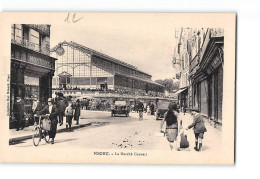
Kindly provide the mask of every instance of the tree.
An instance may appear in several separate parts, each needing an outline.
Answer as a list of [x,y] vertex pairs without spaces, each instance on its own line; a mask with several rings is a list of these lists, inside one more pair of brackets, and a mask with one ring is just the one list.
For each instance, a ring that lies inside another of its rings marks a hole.
[[178,90],[179,88],[180,81],[179,83],[179,81],[175,82],[174,83],[173,79],[169,78],[167,79],[161,80],[163,79],[156,80],[154,81],[164,86],[166,91],[171,92],[174,90]]

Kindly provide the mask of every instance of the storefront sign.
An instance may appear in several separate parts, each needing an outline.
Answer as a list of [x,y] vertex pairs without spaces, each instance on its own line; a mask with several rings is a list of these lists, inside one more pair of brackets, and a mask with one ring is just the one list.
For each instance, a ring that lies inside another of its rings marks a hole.
[[52,68],[52,64],[48,61],[37,57],[33,56],[30,55],[28,61],[30,63],[37,65],[43,66],[48,68]]

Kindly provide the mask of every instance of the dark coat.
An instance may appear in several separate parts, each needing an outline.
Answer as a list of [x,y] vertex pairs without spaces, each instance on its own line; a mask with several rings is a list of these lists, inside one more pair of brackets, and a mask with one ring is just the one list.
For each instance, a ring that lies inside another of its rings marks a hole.
[[152,116],[154,114],[154,110],[155,108],[154,104],[151,104],[150,108]]
[[58,112],[63,113],[64,113],[67,105],[66,106],[66,102],[65,99],[63,99],[59,98],[59,100],[58,98],[56,104],[57,102],[57,108]]
[[43,115],[50,114],[50,115],[49,117],[52,122],[58,122],[57,117],[58,113],[59,113],[56,107],[53,105],[51,113],[49,111],[49,105],[46,105],[42,110],[37,112],[38,115]]
[[25,105],[23,100],[22,100],[19,102],[15,101],[13,108],[15,118],[17,119],[15,120],[19,120],[23,119],[25,110]]
[[79,103],[78,104],[76,103],[74,107],[75,111],[74,115],[75,117],[79,117],[81,112],[81,107]]
[[188,127],[189,129],[193,127],[194,133],[202,133],[207,131],[205,125],[203,118],[200,114],[198,114],[195,116],[194,117],[193,123],[189,126]]
[[39,115],[41,115],[50,114],[49,118],[51,121],[51,128],[49,132],[49,137],[53,139],[55,138],[57,129],[57,122],[58,124],[57,116],[59,113],[56,107],[56,106],[53,105],[51,112],[49,112],[49,106],[47,105],[40,111],[36,113]]

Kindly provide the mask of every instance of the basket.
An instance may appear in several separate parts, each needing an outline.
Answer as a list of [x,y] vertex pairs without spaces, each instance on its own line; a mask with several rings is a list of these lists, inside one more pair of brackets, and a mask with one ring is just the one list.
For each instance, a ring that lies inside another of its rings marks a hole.
[[48,131],[50,131],[51,127],[51,120],[49,119],[43,119],[42,122],[42,129]]

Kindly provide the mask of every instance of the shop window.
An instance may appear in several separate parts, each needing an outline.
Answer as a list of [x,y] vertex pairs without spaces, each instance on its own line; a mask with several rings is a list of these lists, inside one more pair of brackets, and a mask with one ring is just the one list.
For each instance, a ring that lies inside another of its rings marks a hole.
[[29,41],[29,28],[25,26],[23,26],[23,32],[22,30],[23,36],[23,40],[25,40]]
[[24,94],[25,110],[28,114],[29,113],[32,107],[33,98],[35,98],[39,99],[39,79],[38,77],[34,77],[25,75],[24,77],[24,81],[25,89]]
[[[30,44],[29,48],[33,49],[34,50],[39,51],[39,37],[40,39],[39,35],[39,32],[35,31],[34,29],[30,29]],[[29,36],[28,37],[28,39],[27,39],[25,34],[27,33],[27,32],[25,32],[23,38],[24,36],[24,40],[29,40]],[[29,34],[29,29],[28,31],[28,35]]]
[[11,38],[12,40],[15,39],[15,24],[12,24],[11,27]]
[[17,43],[22,43],[22,25],[20,24],[15,24],[14,29],[15,27],[15,39]]

